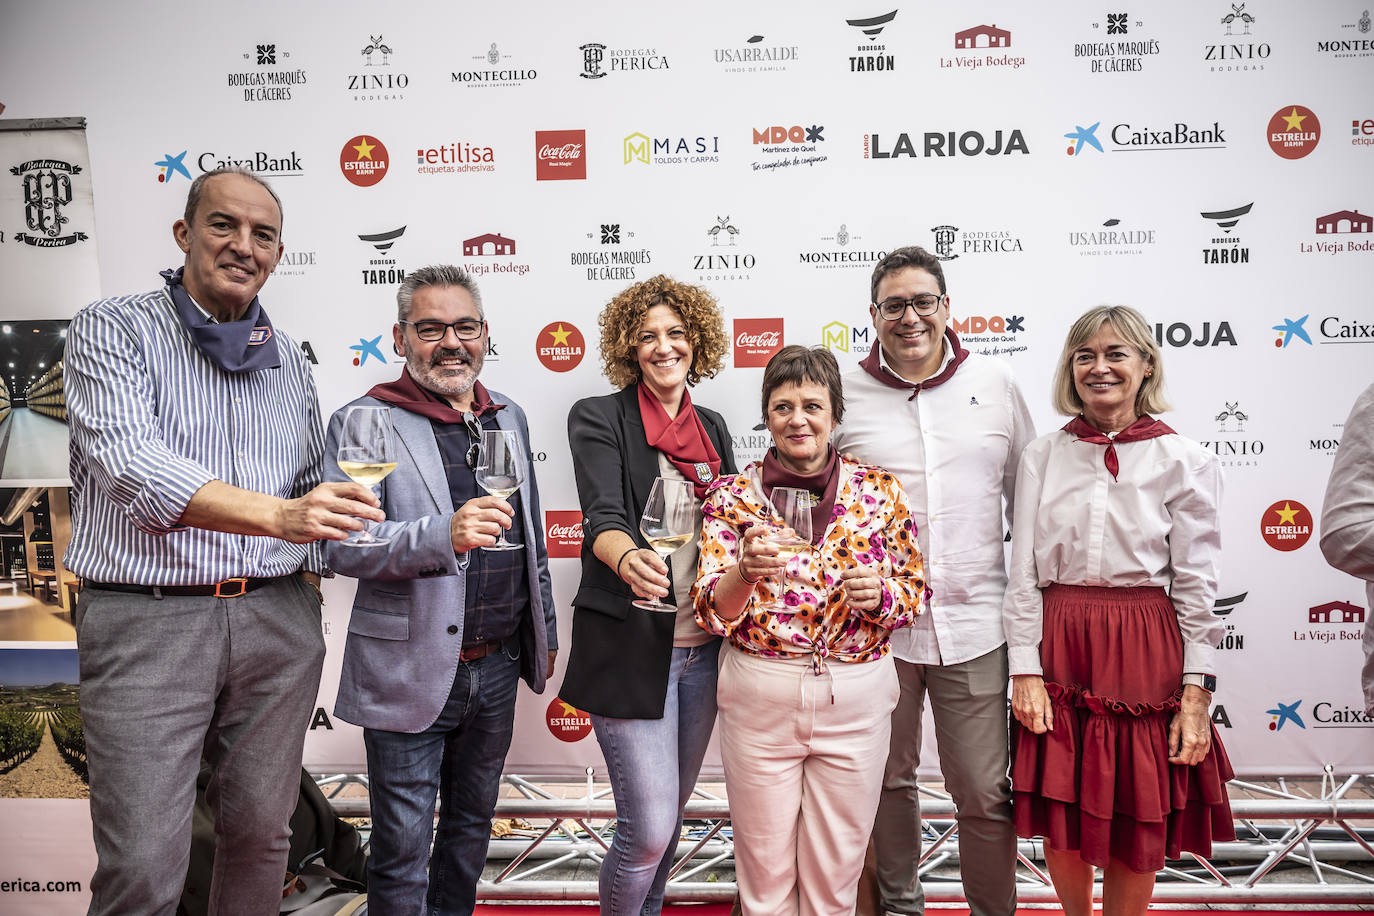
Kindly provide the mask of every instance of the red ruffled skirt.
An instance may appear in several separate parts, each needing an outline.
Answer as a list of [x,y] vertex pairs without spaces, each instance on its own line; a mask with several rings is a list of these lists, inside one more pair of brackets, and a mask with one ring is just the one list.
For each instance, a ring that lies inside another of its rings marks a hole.
[[1214,726],[1209,754],[1195,767],[1168,763],[1168,728],[1181,700],[1182,642],[1174,607],[1163,588],[1109,588],[1053,584],[1043,591],[1042,668],[1053,711],[1053,731],[1039,736],[1013,721],[1013,818],[1020,837],[1043,836],[1054,850],[1078,850],[1083,860],[1103,868],[1114,857],[1136,872],[1154,872],[1186,850],[1209,857],[1213,840],[1234,840],[1234,831],[1225,783],[1234,775]]

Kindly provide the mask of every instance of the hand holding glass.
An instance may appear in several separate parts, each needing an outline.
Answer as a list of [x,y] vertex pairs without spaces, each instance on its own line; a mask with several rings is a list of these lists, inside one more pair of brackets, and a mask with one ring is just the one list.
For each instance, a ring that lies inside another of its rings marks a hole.
[[[652,549],[664,559],[689,542],[695,533],[697,512],[692,485],[689,481],[658,477],[655,481],[641,517],[640,531]],[[661,612],[676,612],[677,607],[657,599],[649,600],[640,599],[633,602],[634,607]]]
[[[779,557],[787,562],[810,547],[812,534],[811,513],[812,496],[809,490],[798,488],[776,487],[772,492],[771,502],[781,526],[765,539],[777,548]],[[786,606],[780,599],[765,606],[776,610]],[[786,574],[784,570],[783,585],[785,592]]]
[[[523,484],[526,474],[526,462],[524,452],[518,437],[513,430],[483,430],[479,457],[475,471],[476,481],[487,493],[504,499],[512,494]],[[505,550],[520,549],[525,545],[508,542],[503,531],[495,544],[481,548],[487,550]]]
[[[337,462],[341,470],[353,481],[369,488],[374,487],[393,471],[397,464],[389,407],[356,406],[347,409],[340,432]],[[341,545],[350,547],[382,545],[390,542],[390,538],[379,538],[371,534],[364,522],[364,529],[349,536]]]

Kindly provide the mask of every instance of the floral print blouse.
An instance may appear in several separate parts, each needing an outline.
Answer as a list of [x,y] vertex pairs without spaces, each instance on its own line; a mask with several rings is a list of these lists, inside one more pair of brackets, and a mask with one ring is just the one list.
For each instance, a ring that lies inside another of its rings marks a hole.
[[[874,661],[888,653],[890,631],[909,625],[924,608],[928,592],[915,528],[900,481],[888,471],[841,458],[834,510],[820,542],[790,560],[783,576],[763,577],[755,587],[742,614],[733,621],[716,617],[712,597],[717,583],[738,561],[742,533],[755,524],[767,524],[771,514],[747,473],[719,478],[707,492],[700,546],[699,577],[694,588],[696,619],[705,630],[725,637],[742,650],[761,657],[811,656],[819,673],[828,658],[847,663]],[[869,611],[850,610],[840,578],[844,569],[862,566],[879,568],[884,579],[881,605]],[[762,607],[781,597],[785,611]]]

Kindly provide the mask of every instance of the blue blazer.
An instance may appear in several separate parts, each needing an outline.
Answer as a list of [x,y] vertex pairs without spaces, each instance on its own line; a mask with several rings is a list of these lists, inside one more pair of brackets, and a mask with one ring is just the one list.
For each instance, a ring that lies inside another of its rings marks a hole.
[[[341,719],[364,727],[416,734],[433,724],[447,701],[457,669],[463,638],[467,554],[454,554],[449,525],[455,509],[430,419],[369,397],[361,397],[334,414],[327,431],[323,478],[327,481],[348,480],[335,462],[343,417],[349,406],[389,406],[397,442],[398,467],[380,484],[382,507],[388,519],[374,527],[375,534],[392,539],[388,545],[369,548],[340,547],[337,542],[326,542],[326,559],[331,569],[359,580],[349,624],[335,713]],[[557,647],[555,614],[534,469],[531,463],[519,492],[531,613],[519,624],[522,675],[536,693],[544,690],[548,651]],[[528,424],[522,409],[494,390],[491,399],[507,406],[496,414],[499,428],[516,430],[529,456]]]

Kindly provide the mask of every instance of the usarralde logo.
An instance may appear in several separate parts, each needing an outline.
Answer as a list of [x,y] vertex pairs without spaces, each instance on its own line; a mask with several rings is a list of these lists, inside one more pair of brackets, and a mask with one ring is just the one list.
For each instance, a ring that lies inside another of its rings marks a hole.
[[572,743],[585,738],[592,730],[592,722],[587,714],[555,696],[546,709],[546,720],[550,733],[561,741]]
[[567,372],[579,365],[585,353],[585,343],[582,333],[571,323],[559,321],[545,326],[537,335],[536,353],[540,361],[546,368],[556,372]]
[[340,168],[347,180],[359,187],[370,187],[381,181],[386,175],[389,165],[389,159],[386,148],[379,139],[368,135],[359,135],[345,142],[340,154]]
[[549,558],[576,558],[580,556],[583,539],[583,516],[581,510],[545,510],[545,538]]
[[1299,549],[1311,538],[1313,524],[1312,517],[1306,506],[1295,500],[1281,500],[1271,505],[1264,511],[1261,522],[1261,534],[1267,544],[1277,550],[1287,552]]
[[1300,105],[1288,105],[1273,114],[1268,124],[1268,141],[1272,150],[1282,158],[1293,160],[1305,157],[1315,149],[1320,138],[1320,124],[1316,115],[1309,109]]
[[585,130],[552,130],[548,131],[535,131],[536,180],[577,180],[586,178]]

